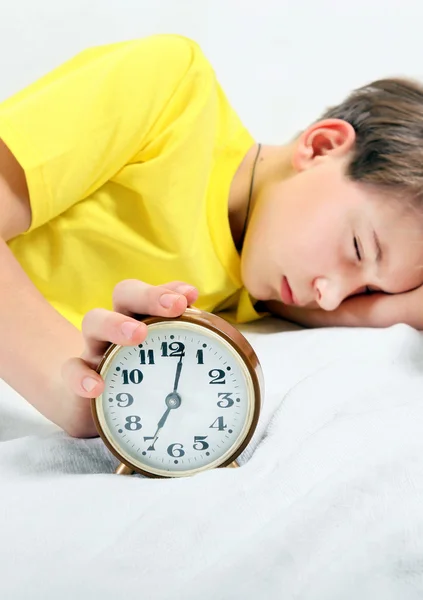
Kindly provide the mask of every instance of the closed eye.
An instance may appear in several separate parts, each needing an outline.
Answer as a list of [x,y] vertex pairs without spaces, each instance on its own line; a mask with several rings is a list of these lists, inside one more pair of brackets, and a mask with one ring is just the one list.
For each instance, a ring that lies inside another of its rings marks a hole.
[[[360,249],[357,238],[354,235],[353,241],[356,254],[358,261],[361,262],[362,260],[362,256],[360,250]],[[369,286],[365,286],[365,287],[362,293],[366,294],[370,294],[374,292]]]
[[362,259],[362,255],[361,257],[360,249],[359,247],[357,238],[354,236],[353,240],[354,242],[354,246],[357,258],[360,262]]

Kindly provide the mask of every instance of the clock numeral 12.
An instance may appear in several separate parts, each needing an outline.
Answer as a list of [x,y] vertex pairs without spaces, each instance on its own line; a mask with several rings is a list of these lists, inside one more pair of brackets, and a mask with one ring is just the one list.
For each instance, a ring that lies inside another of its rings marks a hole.
[[161,347],[161,356],[166,357],[185,356],[185,345],[181,342],[173,342],[169,344],[166,342],[162,342]]

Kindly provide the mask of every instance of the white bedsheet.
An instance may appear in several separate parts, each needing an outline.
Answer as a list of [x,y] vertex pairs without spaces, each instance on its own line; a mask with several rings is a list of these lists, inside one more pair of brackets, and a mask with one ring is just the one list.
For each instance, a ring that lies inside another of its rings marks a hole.
[[73,440],[43,419],[3,383],[0,389],[0,599],[5,600],[115,600],[119,598],[205,600],[277,599],[314,600],[412,600],[423,597],[423,335],[402,324],[385,330],[337,329],[303,331],[273,319],[243,328],[262,360],[267,389],[260,425],[251,445],[242,456],[242,468],[214,471],[187,479],[165,481],[112,475],[116,463],[99,440]]

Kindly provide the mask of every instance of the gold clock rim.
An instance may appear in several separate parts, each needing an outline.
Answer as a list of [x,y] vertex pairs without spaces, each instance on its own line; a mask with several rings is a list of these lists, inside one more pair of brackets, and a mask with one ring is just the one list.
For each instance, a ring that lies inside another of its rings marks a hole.
[[[251,345],[237,329],[222,318],[216,315],[191,307],[178,317],[167,317],[145,316],[140,315],[135,317],[148,325],[165,322],[186,322],[205,327],[224,339],[240,356],[250,376],[253,392],[254,405],[251,423],[245,437],[233,453],[229,455],[225,461],[215,467],[207,466],[199,469],[186,472],[172,472],[168,474],[157,474],[141,468],[133,463],[120,453],[110,441],[101,425],[97,409],[97,402],[101,401],[103,394],[91,399],[91,406],[92,414],[96,428],[104,444],[119,461],[135,472],[150,478],[166,479],[192,476],[200,472],[204,472],[213,468],[225,468],[235,461],[247,446],[256,430],[264,394],[264,385],[262,369],[257,356]],[[96,371],[101,375],[104,367],[106,368],[115,353],[124,347],[117,344],[111,344],[105,353]]]

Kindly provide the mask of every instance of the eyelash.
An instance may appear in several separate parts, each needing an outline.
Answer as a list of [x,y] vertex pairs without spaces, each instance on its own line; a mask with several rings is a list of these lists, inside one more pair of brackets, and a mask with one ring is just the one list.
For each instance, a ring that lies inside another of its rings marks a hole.
[[[362,258],[360,252],[359,246],[357,240],[358,239],[354,236],[353,240],[354,242],[354,246],[357,258],[361,263]],[[371,294],[372,292],[371,287],[370,289],[367,285],[365,288],[364,294]]]
[[358,244],[357,239],[356,237],[353,238],[354,242],[354,246],[356,253],[356,255],[359,261],[363,260],[362,259],[359,248]]

